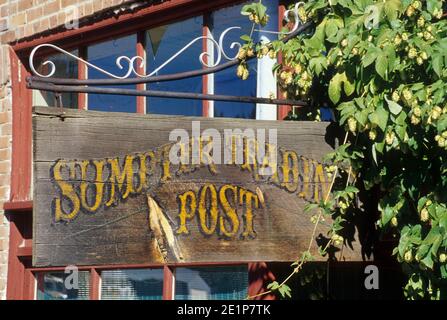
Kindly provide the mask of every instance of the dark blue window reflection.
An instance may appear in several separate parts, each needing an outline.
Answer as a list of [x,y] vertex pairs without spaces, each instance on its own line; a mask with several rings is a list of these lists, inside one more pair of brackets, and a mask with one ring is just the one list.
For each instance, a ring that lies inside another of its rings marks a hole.
[[[88,47],[88,61],[93,64],[115,75],[121,76],[125,75],[128,69],[128,65],[126,61],[122,61],[124,69],[120,69],[116,64],[116,59],[120,56],[126,56],[132,59],[136,54],[136,34],[101,43]],[[88,110],[122,112],[136,112],[136,97],[134,96],[95,94],[88,94]],[[99,79],[108,78],[108,76],[92,68],[88,68],[88,79]],[[135,89],[136,85],[127,85],[123,86],[116,86],[116,88],[131,89]],[[108,86],[109,88],[114,86]]]
[[[252,24],[247,17],[241,15],[241,10],[244,4],[234,6],[218,10],[212,13],[211,18],[211,24],[210,28],[214,38],[218,39],[224,30],[233,26],[240,26],[241,30],[230,30],[224,38],[223,47],[229,57],[233,57],[237,54],[238,48],[231,49],[230,47],[233,42],[242,42],[240,36],[245,34],[249,35],[252,28]],[[243,81],[236,77],[236,72],[235,68],[229,68],[214,75],[215,82],[214,87],[215,94],[233,95],[242,96],[257,96],[257,59],[253,59],[248,63],[250,75],[248,79]],[[224,102],[216,101],[214,104],[214,117],[256,118],[256,105],[247,103]],[[263,28],[266,30],[277,30],[278,18],[278,0],[267,0],[262,3],[267,6],[270,18],[268,25]],[[253,32],[254,40],[258,41],[261,34]]]
[[[203,19],[201,16],[171,24],[154,28],[147,31],[146,36],[146,44],[147,74],[151,73],[177,53],[192,40],[202,35]],[[198,100],[172,99],[147,97],[146,113],[159,114],[199,116],[202,114],[202,101]],[[154,75],[172,74],[181,72],[194,70],[203,68],[198,58],[202,52],[202,40],[198,40]],[[148,90],[202,93],[202,77],[195,77],[174,81],[153,83],[149,83],[147,87]]]

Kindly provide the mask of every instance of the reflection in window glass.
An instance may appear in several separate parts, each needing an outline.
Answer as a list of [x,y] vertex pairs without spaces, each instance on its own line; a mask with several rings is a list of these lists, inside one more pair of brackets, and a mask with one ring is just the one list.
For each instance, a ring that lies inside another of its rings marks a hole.
[[[65,78],[78,79],[78,64],[76,60],[63,54],[56,54],[39,59],[36,59],[37,71],[38,72],[43,75],[48,75],[51,70],[50,64],[42,64],[46,61],[50,61],[54,63],[55,67],[55,74],[51,77],[60,78]],[[37,90],[33,90],[33,106],[55,106],[55,98],[54,94],[55,93]],[[62,93],[62,103],[64,108],[78,108],[78,93]],[[78,56],[78,51],[76,50],[69,53]]]
[[[223,48],[229,57],[233,57],[237,55],[237,47],[230,49],[232,42],[241,42],[240,36],[246,34],[250,34],[252,28],[252,24],[247,17],[240,14],[243,4],[225,8],[216,11],[211,14],[211,23],[210,28],[214,38],[218,39],[224,30],[233,26],[240,26],[241,30],[232,30],[227,33],[224,39]],[[244,81],[237,78],[235,68],[230,68],[219,72],[214,75],[214,94],[246,96],[257,96],[257,59],[252,59],[248,64],[250,75],[248,79]],[[256,104],[216,101],[214,104],[214,117],[256,118]],[[278,12],[277,13],[278,0],[267,0],[262,3],[267,6],[270,17],[269,24],[263,28],[266,30],[277,30]],[[256,38],[260,36],[256,31],[253,35],[256,41],[261,40]]]
[[[146,42],[147,74],[151,73],[177,53],[192,40],[202,35],[203,18],[201,16],[167,25],[161,26],[151,29],[146,32]],[[147,113],[198,116],[202,114],[202,101],[198,100],[155,98],[156,97],[147,97]],[[173,74],[181,72],[194,70],[203,68],[198,58],[202,52],[202,40],[198,40],[163,68],[153,75]],[[202,93],[202,77],[195,77],[175,81],[152,83],[147,84],[147,90],[187,92]]]
[[228,266],[223,267],[208,267],[186,268],[177,268],[175,275],[175,299],[182,300],[203,300],[207,299],[214,300],[236,300],[245,299],[247,295],[248,281],[248,272],[246,266]]
[[[116,59],[120,56],[126,56],[132,59],[136,54],[136,35],[128,36],[104,42],[88,47],[88,61],[96,66],[105,70],[117,76],[121,76],[125,75],[128,69],[128,62],[122,59],[123,70],[116,65]],[[136,112],[136,96],[93,94],[88,94],[88,110],[123,112]],[[88,68],[88,79],[101,79],[108,78],[108,76],[92,68]],[[131,89],[135,89],[136,85],[121,85],[114,88]],[[115,86],[106,86],[112,88]]]
[[126,269],[124,270],[115,270],[103,271],[101,274],[101,299],[106,300],[162,300],[163,280],[163,269]]
[[39,273],[36,275],[37,281],[37,294],[36,296],[37,300],[88,300],[90,293],[90,275],[88,271],[78,271],[78,289],[67,289],[67,287],[71,287],[74,283],[73,278],[73,274],[61,272],[53,272]]

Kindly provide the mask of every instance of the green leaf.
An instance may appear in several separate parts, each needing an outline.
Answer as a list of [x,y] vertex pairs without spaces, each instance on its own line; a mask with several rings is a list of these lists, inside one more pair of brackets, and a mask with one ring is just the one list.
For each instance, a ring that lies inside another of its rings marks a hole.
[[359,191],[359,189],[354,186],[349,186],[345,188],[345,192],[347,192],[358,193]]
[[427,10],[430,14],[434,14],[435,9],[439,9],[438,10],[442,8],[442,2],[444,1],[434,0],[427,0]]
[[283,284],[278,290],[282,297],[284,298],[289,297],[290,299],[291,295],[291,291],[290,287],[285,284]]
[[437,130],[440,132],[442,132],[446,130],[447,128],[447,115],[444,115],[438,120],[437,125]]
[[447,279],[447,264],[444,264],[440,266],[441,276],[443,279]]
[[442,75],[443,65],[443,58],[441,54],[437,54],[432,57],[432,65],[433,69],[438,76],[439,77],[443,76]]
[[278,289],[279,285],[280,284],[276,281],[271,282],[268,286],[267,284],[267,289],[272,290],[273,290],[273,291]]
[[386,80],[386,75],[388,64],[388,60],[385,54],[380,54],[375,61],[375,69],[378,74],[384,79]]
[[380,106],[371,114],[370,114],[369,118],[372,123],[376,125],[384,132],[385,132],[387,125],[389,114],[382,106]]
[[367,52],[363,58],[362,60],[362,64],[365,68],[371,64],[375,61],[376,61],[377,57],[381,50],[376,47],[372,46],[368,48]]
[[246,42],[251,42],[252,40],[250,36],[248,35],[243,35],[239,38],[242,40]]
[[401,7],[401,1],[399,0],[386,0],[388,1],[384,1],[384,11],[389,20],[392,21],[397,19],[399,11]]
[[350,82],[346,76],[345,74],[344,80],[345,78],[344,85],[344,90],[346,95],[349,96],[354,93],[355,87],[354,83]]
[[326,33],[326,35],[328,38],[332,37],[336,35],[338,31],[338,26],[334,22],[333,20],[335,19],[330,19],[329,18],[328,23],[325,29]]
[[402,107],[397,103],[393,101],[386,98],[384,99],[387,101],[389,109],[392,114],[397,115],[402,111]]
[[322,56],[320,57],[318,57],[310,59],[309,64],[309,68],[313,71],[318,75],[320,75],[323,70],[327,68],[327,61],[326,57]]
[[339,102],[341,95],[341,86],[342,82],[341,79],[341,75],[342,74],[338,73],[330,80],[328,91],[329,97],[334,104],[336,104]]
[[421,260],[421,264],[422,263],[428,267],[428,268],[433,269],[433,265],[434,263],[432,258],[430,254],[427,254],[425,258]]

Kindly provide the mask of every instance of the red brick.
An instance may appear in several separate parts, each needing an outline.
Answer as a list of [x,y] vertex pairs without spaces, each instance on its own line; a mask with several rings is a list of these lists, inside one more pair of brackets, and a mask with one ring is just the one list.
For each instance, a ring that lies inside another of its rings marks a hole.
[[65,24],[66,20],[65,21],[66,17],[66,13],[65,12],[61,12],[57,14],[57,25],[60,25]]
[[0,43],[8,43],[12,42],[17,39],[16,38],[15,32],[12,30],[10,30],[2,34]]
[[3,239],[0,239],[0,252],[2,251],[6,251],[8,248],[8,244],[7,240]]
[[53,28],[59,25],[58,21],[58,17],[56,13],[55,15],[50,16],[48,20],[49,20],[49,27],[52,28]]
[[42,7],[37,7],[27,11],[27,21],[28,23],[36,20],[41,18],[43,14],[43,10]]
[[61,0],[61,4],[60,2],[61,8],[64,8],[68,6],[77,4],[77,1],[75,0]]
[[9,122],[9,119],[8,112],[3,112],[1,113],[0,114],[0,124],[3,124]]
[[0,226],[0,238],[7,239],[9,235],[9,231],[7,226]]
[[[10,175],[8,174],[0,174],[0,185],[9,185],[10,183]],[[2,224],[1,219],[2,215],[0,212],[0,225]]]
[[1,252],[0,255],[0,264],[6,264],[8,260],[8,254],[5,252]]
[[20,12],[24,11],[33,7],[33,0],[19,0],[18,5],[18,11]]
[[1,7],[0,10],[0,16],[3,17],[8,17],[9,15],[9,7],[5,5]]
[[99,11],[103,8],[102,6],[102,2],[98,0],[99,1],[95,1],[94,0],[93,5],[94,12],[98,12]]
[[5,265],[0,265],[0,279],[6,279],[7,273],[7,266]]
[[10,165],[9,161],[3,161],[1,162],[0,163],[0,174],[9,174],[10,172]]
[[0,186],[0,199],[6,199],[9,194],[9,186]]
[[18,10],[17,4],[16,2],[14,3],[9,3],[8,6],[8,11],[9,15],[12,15],[10,16],[17,14]]
[[0,291],[5,290],[6,288],[6,279],[0,279]]
[[40,20],[37,21],[32,24],[33,28],[33,33],[37,33],[41,31],[40,26]]
[[[11,152],[10,154],[10,149],[1,149],[0,152],[0,161],[3,161],[7,160],[7,161],[11,160],[10,158]],[[1,182],[2,179],[0,177],[0,186],[3,185]]]
[[4,135],[11,135],[12,133],[12,124],[9,120],[9,122],[2,125],[1,128],[1,134]]
[[59,1],[53,1],[53,2],[46,4],[43,9],[43,14],[46,15],[50,15],[59,11],[60,9],[60,5]]
[[26,22],[26,15],[23,11],[22,13],[20,13],[11,17],[10,22],[12,26],[17,26],[24,25]]
[[10,144],[10,137],[9,137],[4,136],[0,137],[0,149],[9,148]]
[[27,24],[26,26],[25,24],[25,30],[24,37],[28,37],[34,34],[33,27],[31,24]]

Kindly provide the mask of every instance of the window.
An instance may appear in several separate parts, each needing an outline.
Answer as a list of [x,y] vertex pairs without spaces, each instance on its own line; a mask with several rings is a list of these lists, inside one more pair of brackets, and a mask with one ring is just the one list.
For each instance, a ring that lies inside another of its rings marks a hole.
[[[203,52],[207,52],[207,64],[212,65],[219,54],[212,41],[199,38],[203,36],[211,37],[218,43],[223,32],[229,28],[238,27],[228,31],[223,38],[222,49],[226,53],[222,57],[221,63],[226,62],[225,55],[232,58],[238,54],[238,47],[233,43],[242,43],[241,36],[252,33],[252,24],[248,19],[240,14],[243,4],[238,4],[187,19],[155,27],[126,36],[90,45],[84,51],[76,50],[71,53],[78,56],[80,52],[86,51],[84,59],[101,69],[119,77],[125,75],[129,69],[129,60],[137,55],[137,45],[144,48],[144,53],[139,51],[138,55],[143,55],[145,60],[146,74],[155,75],[172,74],[204,68],[200,61],[200,57]],[[276,82],[272,72],[273,60],[267,56],[260,60],[254,59],[248,62],[250,77],[245,81],[237,79],[235,68],[230,68],[210,75],[165,82],[149,83],[145,85],[147,90],[249,96],[269,97],[276,94]],[[144,107],[139,107],[140,112],[174,115],[201,116],[206,102],[208,109],[206,116],[225,117],[263,119],[276,119],[276,107],[271,105],[214,101],[205,102],[201,100],[148,97],[142,97]],[[87,109],[99,111],[137,112],[137,100],[136,96],[96,94],[83,94],[86,99]],[[78,61],[61,53],[47,57],[56,64],[56,77],[78,78]],[[269,7],[270,20],[264,30],[274,31],[278,29],[278,0],[265,0],[264,4]],[[36,90],[34,105],[55,106],[54,94]],[[101,79],[110,77],[97,69],[79,64],[88,79]],[[63,93],[63,107],[78,107],[78,94]],[[253,36],[259,41],[272,41],[276,36],[269,33],[253,32]],[[137,85],[121,85],[119,86],[104,86],[108,88],[136,89]],[[40,65],[38,72],[48,74],[48,65]],[[135,69],[141,61],[137,60],[133,62]],[[190,44],[184,51],[180,52],[187,44]]]
[[[136,56],[136,34],[104,42],[90,46],[87,50],[88,61],[98,67],[118,76],[124,76],[128,69],[128,62],[122,60],[122,69],[116,65],[117,58],[121,56],[126,56],[130,58]],[[88,94],[88,110],[105,111],[130,112],[136,112],[136,97],[134,96],[95,94]],[[88,79],[101,79],[108,77],[99,71],[92,68],[88,68]],[[115,86],[121,88],[135,89],[135,85]]]
[[[186,71],[197,70],[203,68],[199,58],[204,49],[210,55],[208,64],[214,63],[213,59],[218,53],[210,41],[199,39],[203,34],[218,41],[222,33],[228,28],[237,26],[241,28],[228,31],[223,42],[223,49],[230,58],[237,56],[238,46],[231,48],[234,42],[242,42],[240,36],[251,33],[252,23],[245,17],[240,14],[243,4],[217,10],[211,13],[164,25],[155,27],[145,31],[143,44],[145,48],[146,74],[157,75],[173,74]],[[242,82],[236,78],[235,68],[230,68],[207,76],[206,86],[201,76],[174,81],[151,83],[146,85],[146,89],[160,91],[202,93],[232,95],[269,97],[276,94],[276,82],[272,72],[274,60],[267,57],[259,61],[253,59],[248,63],[250,72],[248,80]],[[123,75],[127,68],[126,64],[123,71],[115,65],[116,58],[120,56],[132,57],[136,55],[137,35],[131,35],[126,37],[93,45],[88,48],[88,60],[97,66],[114,74]],[[276,119],[276,106],[266,105],[217,101],[210,103],[209,115],[219,117]],[[204,101],[189,99],[174,99],[146,97],[146,113],[194,116],[202,116]],[[135,112],[136,108],[136,97],[89,94],[88,105],[89,110]],[[264,4],[269,7],[270,21],[264,30],[278,30],[278,0],[266,0]],[[92,79],[105,78],[104,74],[90,68],[88,78]],[[259,35],[257,40],[268,41],[272,34],[254,32],[254,36]],[[135,88],[135,86],[119,86],[123,88]],[[191,42],[184,52],[178,53]]]
[[[55,54],[43,57],[37,60],[36,61],[37,68],[36,71],[43,75],[48,75],[51,71],[50,64],[44,64],[44,62],[49,61],[53,62],[55,66],[55,73],[52,77],[65,78],[70,78],[74,79],[78,78],[78,65],[77,61],[63,54]],[[33,90],[33,106],[55,106],[55,97],[54,93],[45,91]],[[61,97],[62,99],[62,104],[64,108],[78,108],[78,95],[75,93],[62,93]],[[78,57],[78,49],[70,52],[70,53]]]
[[[153,72],[172,57],[190,41],[202,35],[203,19],[201,16],[170,24],[151,29],[146,32],[146,51],[147,67],[146,74],[154,73]],[[185,100],[147,97],[146,113],[197,116],[202,115],[202,100]],[[174,60],[159,71],[153,75],[173,74],[202,68],[199,57],[202,51],[202,41],[197,41],[183,53],[177,56]],[[189,78],[175,81],[152,83],[147,84],[147,89],[161,91],[169,91],[202,93],[202,77]]]
[[101,274],[101,299],[106,300],[162,300],[163,284],[163,269],[125,269],[123,270],[115,270],[103,271]]
[[72,274],[61,272],[40,272],[36,274],[37,282],[37,289],[36,300],[88,300],[90,297],[90,276],[88,271],[79,271],[78,284],[78,289],[67,289],[76,282],[73,282]]
[[248,272],[246,266],[224,266],[220,267],[205,267],[183,268],[177,268],[175,274],[175,300],[202,300],[206,299],[219,300],[234,300],[245,299],[247,295],[248,279]]

